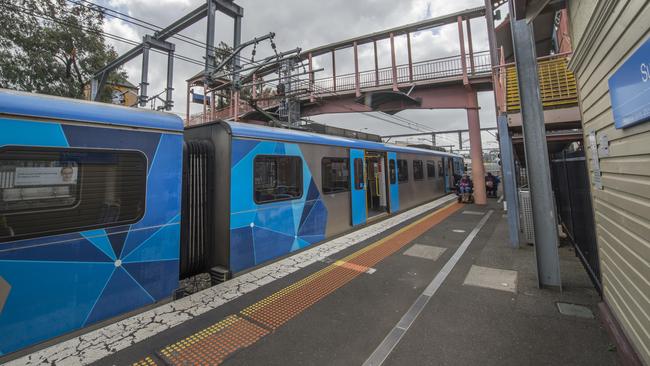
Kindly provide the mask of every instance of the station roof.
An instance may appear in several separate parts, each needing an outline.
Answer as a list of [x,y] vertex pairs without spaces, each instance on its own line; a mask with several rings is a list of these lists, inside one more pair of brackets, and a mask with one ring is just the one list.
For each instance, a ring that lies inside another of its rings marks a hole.
[[0,89],[0,114],[12,115],[70,121],[89,122],[108,125],[167,130],[179,132],[183,130],[183,123],[181,118],[175,115],[167,113],[95,102],[59,97]]
[[230,130],[233,137],[252,138],[314,144],[345,147],[378,151],[391,151],[403,153],[414,153],[455,157],[459,157],[459,155],[419,148],[408,147],[391,144],[376,142],[322,134],[290,129],[262,126],[244,123],[226,121],[222,121]]

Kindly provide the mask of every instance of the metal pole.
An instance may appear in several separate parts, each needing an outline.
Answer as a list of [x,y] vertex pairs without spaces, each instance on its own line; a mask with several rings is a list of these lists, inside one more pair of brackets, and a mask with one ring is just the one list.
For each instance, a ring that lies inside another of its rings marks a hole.
[[335,54],[335,50],[332,50],[331,55],[332,53],[332,74],[333,86],[333,90],[336,91],[336,67]]
[[190,100],[191,96],[190,89],[190,83],[188,80],[187,85],[187,89],[186,97],[187,95],[186,106],[186,125],[189,126],[190,122]]
[[462,131],[458,131],[459,150],[463,150]]
[[376,41],[373,41],[374,51],[374,56],[375,76],[375,86],[378,86],[379,84],[379,79],[378,60],[377,45]]
[[216,117],[216,105],[215,92],[213,89],[211,92],[210,106],[211,110],[211,120],[214,120]]
[[512,248],[518,248],[520,241],[519,201],[516,186],[516,179],[514,171],[514,157],[511,137],[508,130],[507,115],[501,115],[497,117],[497,123],[500,146],[501,166],[503,173],[502,181],[504,194],[507,205],[507,217],[509,229],[509,235],[510,243]]
[[207,0],[207,14],[206,47],[205,69],[204,72],[204,88],[208,82],[208,78],[216,64],[215,51],[214,42],[215,44],[215,14],[216,8],[213,0]]
[[147,97],[148,75],[149,52],[150,48],[149,44],[145,44],[143,49],[142,60],[142,64],[140,90],[139,104],[142,108],[146,105]]
[[[233,49],[237,49],[241,43],[241,24],[242,18],[239,16],[234,17],[233,41]],[[239,72],[241,63],[239,55],[235,55],[233,58],[233,84],[238,90],[239,86]]]
[[475,72],[474,55],[473,51],[472,38],[471,31],[470,20],[468,17],[465,22],[466,22],[467,33],[468,45],[470,67],[470,69],[472,76]]
[[252,79],[252,98],[253,100],[257,99],[257,81],[256,74],[253,74]]
[[312,53],[308,53],[308,63],[309,81],[310,101],[312,104],[315,100],[314,93],[314,73],[313,68]]
[[[240,92],[239,79],[240,59],[237,54],[233,59],[233,87],[235,88],[234,95],[234,120],[237,121],[239,120],[239,112]],[[237,49],[241,43],[241,26],[242,16],[234,16],[233,43],[233,49]]]
[[174,51],[168,51],[167,80],[166,94],[165,107],[166,110],[171,110],[173,107],[172,90],[173,92],[173,71]]
[[434,133],[431,134],[432,138],[432,145],[435,146],[436,146],[436,134]]
[[538,70],[533,35],[532,24],[528,24],[525,20],[511,22],[514,48],[521,104],[523,134],[533,216],[537,269],[539,286],[561,286],[561,282],[558,249],[558,236],[556,215],[550,176],[550,170],[544,117],[539,88]]
[[394,34],[390,32],[390,41],[391,57],[392,79],[392,85],[393,91],[399,91],[398,87],[397,86],[397,76],[396,57],[394,43]]
[[412,56],[411,41],[410,32],[406,34],[407,38],[408,61],[409,75],[409,81],[412,82],[413,80],[413,71]]
[[492,0],[485,0],[486,15],[485,16],[487,29],[489,49],[490,51],[491,66],[493,67],[500,63],[499,62],[497,53],[496,38],[494,24]]
[[357,97],[361,96],[360,87],[360,82],[359,67],[358,58],[357,41],[353,42],[354,59],[355,75],[355,96]]
[[469,81],[468,82],[467,70],[466,59],[465,48],[464,35],[462,21],[462,16],[458,16],[457,19],[458,29],[459,35],[460,51],[461,53],[460,58],[462,71],[463,81],[463,85],[468,85]]
[[202,123],[205,123],[207,118],[207,98],[206,87],[204,83],[203,88],[203,106]]

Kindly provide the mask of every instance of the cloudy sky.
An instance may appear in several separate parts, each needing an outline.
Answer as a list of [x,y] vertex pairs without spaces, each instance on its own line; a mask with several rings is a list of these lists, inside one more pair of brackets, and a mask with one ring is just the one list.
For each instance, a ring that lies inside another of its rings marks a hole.
[[[275,42],[279,50],[288,50],[301,46],[302,50],[384,29],[483,5],[483,0],[330,0],[324,1],[302,0],[239,0],[235,2],[243,7],[242,36],[243,41],[272,32],[276,33]],[[202,4],[202,0],[100,0],[100,4],[163,27]],[[412,34],[413,62],[460,54],[457,26],[454,24]],[[418,132],[362,114],[338,114],[312,117],[316,121],[343,127],[385,135]],[[411,110],[398,113],[400,123],[405,124],[404,119],[415,121],[437,131],[466,128],[466,114],[464,110]],[[186,97],[186,79],[200,71],[202,67],[176,59],[174,69],[174,112],[184,116]],[[150,96],[164,90],[166,70],[166,56],[152,52],[149,65]],[[105,32],[133,40],[139,40],[150,31],[108,16],[105,25]],[[493,95],[489,93],[479,93],[482,127],[495,126]],[[471,21],[474,51],[487,50],[487,35],[483,18]],[[216,20],[216,40],[232,44],[232,19],[218,12]],[[205,52],[201,48],[170,38],[176,46],[176,53],[202,62]],[[336,66],[338,75],[353,71],[352,49],[337,51]],[[372,44],[359,48],[360,70],[373,68]],[[205,38],[206,21],[202,20],[181,33],[202,42]],[[141,58],[137,58],[125,65],[130,81],[137,85],[140,81]],[[397,64],[407,63],[406,39],[399,36],[396,40]],[[379,42],[379,67],[390,66],[389,43]],[[331,76],[331,61],[329,56],[315,59],[315,67],[325,68],[316,78]],[[257,47],[256,61],[273,53],[267,41]],[[121,42],[109,40],[120,55],[132,47]],[[453,139],[443,136],[437,144],[451,144]],[[249,47],[241,55],[247,58],[251,56]],[[490,140],[492,136],[484,133],[484,140]],[[197,111],[202,108],[196,104],[192,109]],[[386,120],[391,116],[381,115]]]

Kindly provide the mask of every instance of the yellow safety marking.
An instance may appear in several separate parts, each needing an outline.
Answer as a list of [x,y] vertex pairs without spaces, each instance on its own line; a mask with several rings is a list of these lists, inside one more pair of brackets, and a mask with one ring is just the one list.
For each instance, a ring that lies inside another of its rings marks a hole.
[[239,318],[237,315],[230,315],[217,323],[192,335],[191,336],[173,344],[168,346],[160,351],[160,353],[168,357],[171,357],[173,351],[179,352],[206,338],[207,337],[216,333],[235,323]]
[[[241,310],[238,315],[233,314],[215,324],[184,339],[163,348],[159,353],[168,363],[181,365],[187,362],[196,362],[201,365],[208,359],[210,364],[218,364],[227,358],[229,354],[256,342],[260,338],[270,332],[245,319],[260,323],[274,330],[298,314],[369,269],[370,267],[350,261],[357,259],[368,262],[377,263],[413,240],[407,237],[391,243],[392,240],[443,213],[443,217],[419,230],[428,230],[460,208],[461,204],[453,203],[435,211],[381,239],[310,275]],[[154,362],[148,357],[133,366],[156,365],[142,362]],[[216,344],[225,341],[223,345]],[[383,248],[380,246],[390,244]]]
[[[291,285],[273,294],[268,297],[249,306],[239,313],[251,317],[256,312],[280,299],[289,293],[321,277],[327,273],[339,267],[338,265],[331,265],[316,272],[302,280]],[[457,209],[460,207],[458,203],[452,203],[435,211],[412,223],[373,243],[343,258],[338,262],[349,262],[358,257],[392,240],[402,234],[412,229],[418,225],[454,207]]]
[[350,269],[360,272],[366,272],[370,269],[367,267],[348,262],[342,261],[340,260],[333,263],[333,265]]
[[146,357],[144,359],[132,364],[132,366],[157,366],[157,363],[150,358],[152,357]]

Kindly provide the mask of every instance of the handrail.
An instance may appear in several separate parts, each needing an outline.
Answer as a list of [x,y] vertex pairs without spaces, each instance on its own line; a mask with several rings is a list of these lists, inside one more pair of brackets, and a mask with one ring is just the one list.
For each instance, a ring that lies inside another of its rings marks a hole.
[[[357,85],[361,90],[365,89],[386,86],[393,84],[393,70],[395,70],[397,83],[401,85],[430,80],[445,79],[463,76],[462,55],[454,55],[421,61],[380,68],[320,78],[315,80],[303,79],[297,80],[292,83],[292,90],[305,90],[312,99],[320,96],[357,90]],[[474,58],[474,68],[472,73],[468,61],[466,67],[468,76],[489,75],[492,69],[489,51],[478,51],[470,55],[465,53],[465,59]],[[230,117],[232,112],[230,106],[213,111],[211,115],[217,115],[221,117]],[[205,119],[203,112],[192,115],[186,123]],[[249,112],[250,106],[242,101],[239,108],[241,113]],[[256,87],[262,87],[269,82],[258,79],[255,84]],[[249,87],[253,84],[247,84],[242,87]],[[210,111],[205,114],[210,116]]]

